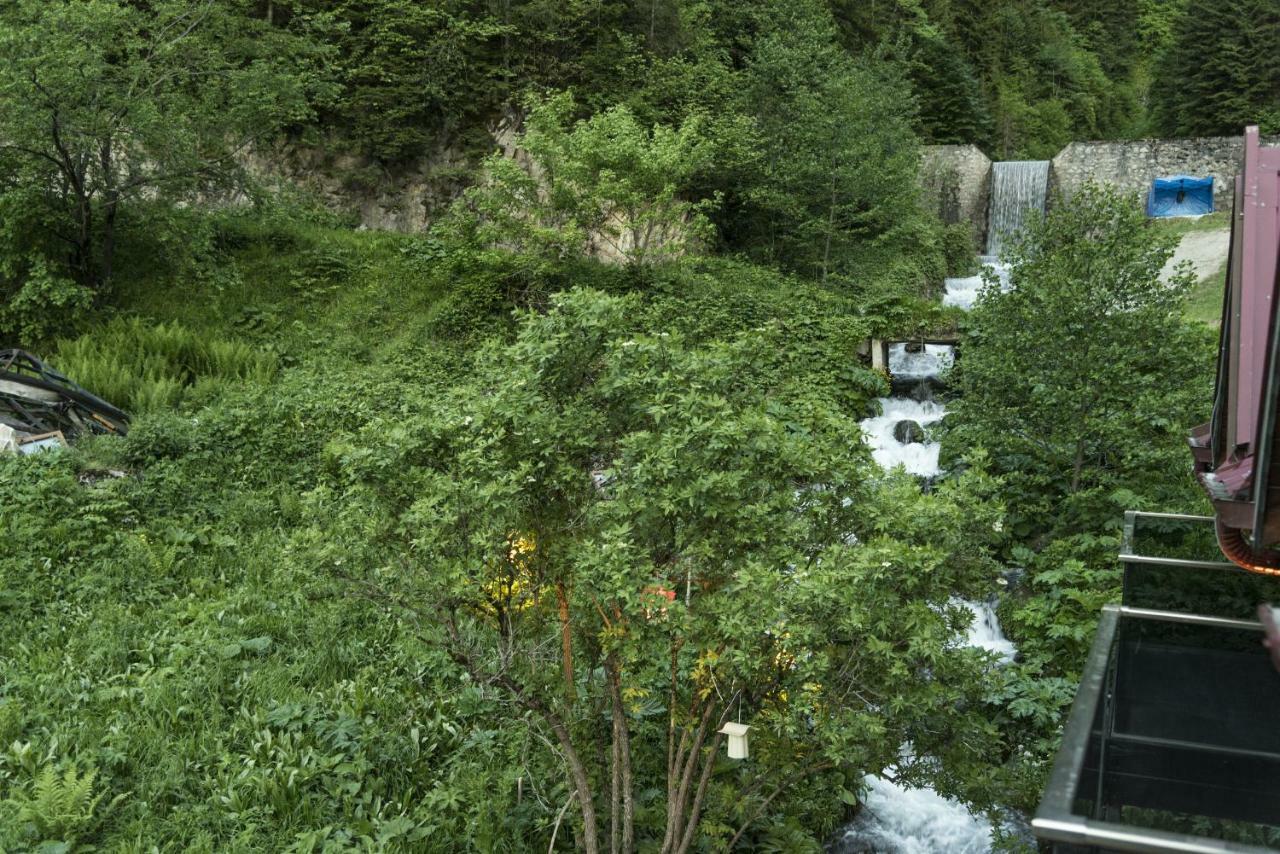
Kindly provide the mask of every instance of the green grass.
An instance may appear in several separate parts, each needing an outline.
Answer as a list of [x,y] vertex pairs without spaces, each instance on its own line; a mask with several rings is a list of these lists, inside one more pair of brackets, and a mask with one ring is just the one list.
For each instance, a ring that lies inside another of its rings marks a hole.
[[[1226,272],[1225,259],[1216,272],[1200,280],[1189,292],[1185,313],[1188,319],[1198,321],[1215,328],[1219,325]],[[1230,229],[1230,214],[1225,211],[1218,211],[1212,214],[1196,219],[1185,218],[1155,219],[1150,220],[1153,226],[1161,231],[1179,238],[1191,233]]]
[[161,322],[176,321],[189,330],[221,336],[234,335],[279,353],[299,356],[328,347],[361,348],[366,342],[384,343],[410,327],[442,296],[440,282],[414,256],[412,249],[421,237],[379,232],[364,232],[303,222],[280,222],[248,212],[219,214],[189,223],[191,232],[205,234],[194,261],[170,262],[160,256],[164,246],[135,245],[127,255],[129,275],[117,282],[111,304],[133,315]]
[[1219,326],[1226,275],[1226,260],[1215,273],[1203,279],[1192,288],[1188,297],[1185,314],[1190,319],[1204,323],[1215,328]]
[[1230,228],[1230,217],[1227,211],[1218,211],[1199,218],[1158,218],[1149,220],[1153,226],[1168,233],[1180,236],[1193,232],[1210,231]]

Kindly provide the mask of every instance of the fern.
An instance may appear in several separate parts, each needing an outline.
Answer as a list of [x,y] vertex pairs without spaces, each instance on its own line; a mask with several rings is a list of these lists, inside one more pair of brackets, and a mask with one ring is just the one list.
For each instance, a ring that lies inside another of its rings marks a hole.
[[99,808],[106,792],[95,792],[96,770],[90,769],[82,774],[74,767],[68,767],[60,775],[52,765],[46,765],[34,778],[28,791],[16,793],[12,799],[17,805],[17,820],[29,828],[29,833],[41,840],[55,840],[74,845],[78,841],[93,832],[107,811],[124,799],[125,795],[117,795],[99,815]]
[[174,407],[180,402],[187,388],[201,380],[266,383],[274,377],[279,363],[275,356],[239,341],[221,339],[191,330],[175,322],[155,324],[136,318],[114,320],[94,332],[73,340],[60,341],[52,364],[73,380],[99,396],[127,410],[142,412]]

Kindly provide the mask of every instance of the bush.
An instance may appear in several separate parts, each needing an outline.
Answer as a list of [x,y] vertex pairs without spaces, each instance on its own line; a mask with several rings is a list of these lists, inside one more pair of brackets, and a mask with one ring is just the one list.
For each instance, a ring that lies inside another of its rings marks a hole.
[[[0,309],[0,337],[30,347],[54,335],[72,328],[82,319],[92,304],[93,296],[89,289],[53,272],[43,260],[36,259],[19,284],[11,289]],[[0,276],[0,290],[4,289],[4,280]]]
[[971,222],[964,221],[950,224],[945,226],[942,233],[942,247],[945,260],[947,276],[968,276],[976,274],[979,269],[976,253],[977,244]]

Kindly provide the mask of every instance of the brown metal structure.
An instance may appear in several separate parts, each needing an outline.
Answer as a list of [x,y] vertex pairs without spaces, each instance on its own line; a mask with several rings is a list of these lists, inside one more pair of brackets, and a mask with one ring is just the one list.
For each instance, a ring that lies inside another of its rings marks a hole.
[[1276,407],[1280,394],[1280,216],[1280,147],[1261,146],[1257,127],[1246,129],[1242,174],[1236,179],[1231,242],[1221,330],[1213,420],[1193,430],[1190,439],[1198,478],[1214,503],[1220,548],[1232,562],[1250,571],[1280,576],[1280,474],[1280,456],[1273,451],[1279,426]]

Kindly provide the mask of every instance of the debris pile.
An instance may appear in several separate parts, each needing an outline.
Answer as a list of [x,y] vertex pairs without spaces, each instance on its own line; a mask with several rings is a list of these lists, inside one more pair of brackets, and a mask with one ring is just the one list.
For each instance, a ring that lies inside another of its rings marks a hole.
[[0,453],[28,454],[63,445],[83,434],[126,434],[130,420],[126,413],[82,388],[25,350],[0,350]]

